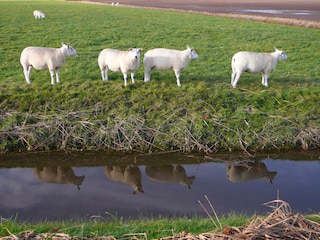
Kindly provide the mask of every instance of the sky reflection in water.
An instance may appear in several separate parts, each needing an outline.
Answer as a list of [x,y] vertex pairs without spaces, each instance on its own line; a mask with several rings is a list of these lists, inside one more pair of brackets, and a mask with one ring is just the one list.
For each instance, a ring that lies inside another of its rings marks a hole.
[[[265,213],[270,210],[262,204],[275,199],[279,190],[280,199],[288,202],[294,210],[305,213],[320,212],[320,194],[318,190],[320,183],[320,161],[294,161],[283,159],[276,160],[270,159],[263,159],[258,164],[253,161],[221,162],[210,162],[189,164],[159,164],[153,160],[154,165],[119,166],[72,167],[28,168],[0,168],[0,215],[5,218],[17,216],[18,220],[48,220],[71,219],[98,216],[109,218],[114,215],[118,217],[133,218],[143,216],[176,215],[174,216],[199,214],[205,216],[204,211],[198,202],[199,199],[206,206],[205,194],[209,198],[218,214],[233,212],[246,213]],[[47,183],[54,181],[59,183]],[[140,186],[137,192],[136,186]]]

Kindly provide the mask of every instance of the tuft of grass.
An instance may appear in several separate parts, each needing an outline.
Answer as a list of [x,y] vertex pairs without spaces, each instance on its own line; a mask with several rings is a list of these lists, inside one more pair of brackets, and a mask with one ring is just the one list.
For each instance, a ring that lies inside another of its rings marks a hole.
[[[59,1],[8,1],[0,0],[0,27],[2,33],[0,37],[0,110],[0,151],[51,150],[61,149],[74,150],[110,150],[151,152],[167,150],[211,152],[222,151],[242,151],[246,152],[284,150],[298,148],[309,149],[320,147],[319,108],[319,71],[320,55],[318,48],[319,30],[186,13],[134,8]],[[199,59],[192,61],[181,73],[182,88],[177,87],[173,71],[153,71],[150,83],[143,83],[143,65],[136,71],[136,84],[123,87],[122,73],[110,72],[108,83],[103,83],[97,63],[97,57],[100,51],[107,47],[125,50],[131,47],[140,47],[145,51],[158,47],[184,49],[187,44],[195,48],[199,54]],[[61,83],[51,86],[49,71],[31,71],[31,85],[26,85],[19,61],[20,53],[24,47],[32,45],[51,47],[59,47],[61,42],[69,43],[78,51],[78,55],[70,58],[60,72]],[[270,77],[268,89],[261,85],[260,75],[243,74],[236,89],[232,89],[230,83],[231,70],[230,61],[233,54],[241,50],[272,52],[274,46],[287,52],[290,60],[280,63]],[[34,19],[32,13],[35,8],[45,11],[47,18],[39,21]]]

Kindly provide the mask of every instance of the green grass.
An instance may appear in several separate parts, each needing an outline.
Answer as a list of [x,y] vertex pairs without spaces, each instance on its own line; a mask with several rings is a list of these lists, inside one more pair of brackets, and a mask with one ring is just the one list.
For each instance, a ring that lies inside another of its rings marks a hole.
[[[23,232],[32,230],[38,234],[51,232],[56,228],[61,233],[67,234],[71,236],[86,237],[91,237],[112,236],[119,239],[126,235],[131,234],[132,238],[135,234],[140,239],[158,239],[174,235],[183,232],[188,232],[195,235],[212,231],[221,231],[219,224],[210,220],[209,218],[202,218],[195,216],[191,218],[184,217],[171,219],[163,216],[159,218],[143,218],[135,220],[127,220],[115,218],[104,218],[101,216],[97,216],[85,221],[78,220],[62,222],[64,221],[51,222],[45,221],[38,223],[34,223],[26,222],[22,223],[12,219],[1,219],[0,226],[0,237],[10,236],[9,231],[13,234],[18,235]],[[231,226],[242,226],[252,219],[245,215],[240,215],[230,214],[219,218],[222,227]]]
[[[319,146],[319,119],[320,73],[319,30],[185,13],[178,13],[165,11],[58,1],[6,1],[0,0],[0,70],[1,74],[0,83],[0,151],[70,149],[74,150],[89,149],[106,149],[126,151],[165,151],[170,150],[207,152],[212,151],[269,151],[301,148],[308,149]],[[182,71],[181,78],[182,88],[177,87],[173,71],[153,71],[150,83],[143,83],[143,64],[136,73],[136,84],[123,87],[122,73],[109,73],[109,82],[103,84],[97,62],[99,51],[107,47],[122,49],[137,47],[147,50],[158,47],[174,48],[183,50],[187,44],[195,48],[199,54],[199,59],[193,61]],[[19,61],[20,54],[23,48],[30,45],[52,47],[60,47],[61,42],[69,43],[78,51],[78,55],[70,58],[60,72],[61,84],[51,85],[48,71],[31,71],[31,85],[26,84]],[[232,89],[230,82],[231,71],[230,62],[233,53],[242,50],[272,52],[274,46],[287,52],[290,60],[280,62],[269,80],[269,88],[262,87],[260,75],[243,74],[236,89]],[[39,21],[34,19],[32,13],[35,8],[46,12],[47,18]]]
[[[266,219],[271,217],[273,221],[271,225],[281,225],[281,222],[292,223],[285,219],[268,216],[254,216],[240,215],[231,213],[227,215],[221,216],[217,219],[203,218],[195,216],[191,217],[170,218],[163,216],[156,218],[141,218],[136,220],[124,219],[113,216],[92,216],[90,220],[76,220],[51,222],[45,221],[35,223],[29,222],[19,222],[14,219],[7,219],[1,218],[0,223],[0,237],[11,237],[16,236],[22,238],[22,233],[31,231],[36,234],[49,233],[58,233],[67,234],[67,236],[84,239],[88,239],[108,237],[116,239],[159,239],[172,237],[184,232],[195,236],[207,233],[221,233],[230,226],[236,228],[247,228],[249,224],[255,221],[264,219],[270,227],[269,232],[273,234],[275,230]],[[306,216],[295,214],[295,221],[307,221],[310,227],[309,230],[319,222],[319,214],[310,215]],[[304,227],[296,224],[294,227],[296,233],[305,230]],[[293,216],[287,215],[289,219]],[[264,230],[265,226],[260,226]],[[48,237],[45,239],[50,239],[53,237]],[[228,236],[226,231],[225,236]]]

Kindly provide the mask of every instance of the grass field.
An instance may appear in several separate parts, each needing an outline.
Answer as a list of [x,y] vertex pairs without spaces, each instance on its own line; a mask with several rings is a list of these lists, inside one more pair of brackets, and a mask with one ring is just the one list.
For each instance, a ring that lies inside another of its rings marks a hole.
[[[207,152],[214,151],[269,151],[301,148],[306,149],[318,147],[320,142],[319,112],[320,82],[320,71],[319,30],[185,13],[178,13],[165,11],[59,1],[0,1],[0,76],[0,151],[65,149],[76,150],[166,151],[170,150]],[[143,83],[143,64],[136,73],[136,84],[123,87],[122,73],[109,73],[109,82],[103,83],[97,63],[97,56],[102,49],[109,47],[123,50],[133,47],[144,48],[143,53],[152,48],[163,47],[183,50],[187,44],[196,49],[200,58],[193,61],[182,71],[181,78],[182,88],[177,87],[173,71],[153,72],[150,83]],[[78,51],[78,55],[70,58],[60,72],[61,84],[51,85],[48,71],[31,71],[31,85],[26,85],[19,60],[21,50],[27,46],[60,47],[61,42],[69,43]],[[261,75],[243,74],[237,88],[233,89],[230,84],[231,69],[230,64],[232,55],[238,51],[272,52],[274,47],[287,51],[289,61],[280,62],[269,78],[269,88],[261,86]],[[42,9],[48,17],[43,20],[34,20],[32,13],[34,9]]]
[[[80,220],[76,220],[64,222],[60,221],[54,222],[50,222],[46,221],[34,223],[26,222],[22,223],[18,221],[9,219],[1,219],[0,237],[8,236],[8,230],[12,233],[18,235],[23,232],[27,232],[31,229],[36,233],[41,233],[52,232],[55,228],[60,233],[67,234],[71,236],[76,236],[80,238],[93,239],[93,238],[118,239],[159,239],[183,232],[187,232],[195,234],[202,233],[214,230],[220,230],[217,223],[208,218],[202,218],[195,216],[191,218],[184,217],[171,219],[164,216],[159,218],[143,218],[136,220],[125,219],[112,216],[110,218],[107,216],[94,216],[89,220],[84,221]],[[222,226],[234,225],[237,226],[243,225],[248,221],[249,217],[245,215],[227,214],[229,215],[223,216],[219,219]]]

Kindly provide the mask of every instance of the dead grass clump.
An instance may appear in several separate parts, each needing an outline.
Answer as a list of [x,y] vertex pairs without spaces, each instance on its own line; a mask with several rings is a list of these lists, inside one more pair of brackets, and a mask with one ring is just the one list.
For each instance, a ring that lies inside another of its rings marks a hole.
[[[265,218],[257,217],[248,224],[248,226],[238,228],[236,227],[227,227],[220,233],[209,233],[201,234],[195,238],[185,238],[188,239],[197,239],[201,240],[212,239],[222,239],[226,240],[247,239],[253,240],[272,239],[299,239],[320,240],[320,224],[316,222],[306,219],[302,214],[293,214],[290,206],[288,203],[281,200],[275,200],[264,204],[274,210]],[[176,239],[175,237],[170,239]]]
[[308,150],[318,148],[320,145],[320,133],[318,129],[310,127],[300,131],[296,136],[295,139],[296,144],[302,145],[301,146],[303,150]]

